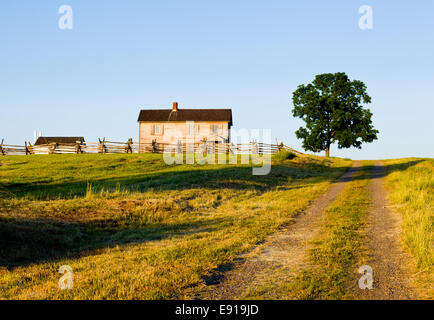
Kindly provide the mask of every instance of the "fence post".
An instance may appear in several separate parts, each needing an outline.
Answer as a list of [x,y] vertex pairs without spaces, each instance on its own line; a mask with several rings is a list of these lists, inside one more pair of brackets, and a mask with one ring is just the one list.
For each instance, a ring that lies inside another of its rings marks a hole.
[[28,145],[27,146],[27,142],[25,142],[25,153],[26,155],[30,155],[31,153],[31,151]]
[[1,155],[5,156],[3,155],[5,155],[5,150],[3,148],[4,139],[3,138],[0,145],[0,149]]
[[209,150],[208,148],[209,152],[207,153],[214,154],[216,153],[216,143],[215,141],[211,141],[211,143],[209,145]]
[[81,154],[82,152],[81,145],[81,141],[76,141],[75,150],[76,154]]
[[156,153],[158,152],[157,148],[158,149],[157,143],[155,138],[154,140],[153,138],[152,143],[152,153]]
[[48,148],[49,150],[49,154],[55,154],[56,149],[57,145],[57,143],[55,142],[51,143],[50,143]]
[[34,154],[34,146],[29,142],[28,141],[29,150],[30,154]]
[[251,151],[252,154],[258,154],[258,146],[256,142],[254,141],[252,141],[251,144],[252,144]]
[[130,139],[127,140],[129,141],[127,141],[125,149],[126,153],[133,153],[132,146],[132,144],[133,142],[131,137]]
[[104,153],[102,154],[106,153],[105,146],[105,137],[104,137],[102,142],[100,139],[101,138],[98,138],[99,142],[98,153]]

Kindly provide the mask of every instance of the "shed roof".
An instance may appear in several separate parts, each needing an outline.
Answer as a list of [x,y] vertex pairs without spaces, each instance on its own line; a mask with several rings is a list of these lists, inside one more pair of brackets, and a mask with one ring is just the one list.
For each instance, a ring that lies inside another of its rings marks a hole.
[[180,109],[176,110],[170,109],[148,109],[146,110],[141,110],[138,118],[138,122],[171,121],[223,121],[228,122],[231,127],[232,125],[232,109]]

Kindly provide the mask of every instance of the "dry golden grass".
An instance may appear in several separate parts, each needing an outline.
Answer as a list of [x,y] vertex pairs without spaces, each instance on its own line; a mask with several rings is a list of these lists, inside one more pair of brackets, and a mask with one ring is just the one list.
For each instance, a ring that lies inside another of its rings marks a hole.
[[[158,299],[193,298],[204,284],[204,280],[220,266],[231,262],[237,255],[248,250],[282,225],[288,223],[295,214],[306,207],[310,201],[326,190],[335,177],[343,173],[352,162],[338,159],[324,160],[314,157],[274,160],[271,173],[266,176],[252,176],[251,167],[244,165],[221,166],[217,165],[194,165],[166,166],[159,155],[86,155],[74,156],[45,157],[21,156],[0,157],[0,237],[2,242],[0,262],[0,297],[6,299]],[[58,270],[64,264],[73,268],[74,290],[60,290],[58,284],[60,276]]]

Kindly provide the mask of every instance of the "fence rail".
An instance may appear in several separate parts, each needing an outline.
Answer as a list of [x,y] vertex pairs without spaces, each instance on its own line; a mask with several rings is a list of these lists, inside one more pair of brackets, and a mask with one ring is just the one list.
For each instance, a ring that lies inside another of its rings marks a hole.
[[29,142],[25,142],[24,146],[3,144],[3,139],[0,145],[0,155],[19,155],[42,154],[84,154],[101,153],[105,154],[122,153],[166,153],[170,152],[189,153],[248,154],[274,154],[284,150],[300,155],[304,154],[296,150],[283,144],[269,144],[253,141],[250,143],[241,144],[227,143],[219,143],[207,141],[196,143],[186,143],[170,144],[153,142],[151,143],[134,143],[131,138],[126,142],[107,141],[105,139],[98,139],[98,142],[84,142],[78,141],[75,143],[54,143],[39,145],[33,145]]

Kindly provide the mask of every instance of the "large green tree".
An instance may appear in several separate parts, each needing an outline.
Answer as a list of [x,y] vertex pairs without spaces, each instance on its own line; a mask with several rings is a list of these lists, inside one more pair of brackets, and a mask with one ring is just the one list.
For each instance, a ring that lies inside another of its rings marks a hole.
[[293,115],[302,119],[306,123],[305,127],[300,127],[296,132],[296,137],[303,140],[303,149],[315,152],[325,151],[327,157],[329,157],[331,144],[337,143],[339,148],[346,148],[355,147],[360,149],[363,142],[371,142],[377,139],[378,130],[374,129],[371,120],[372,114],[369,109],[363,108],[363,104],[367,104],[371,102],[371,98],[366,91],[366,85],[361,81],[355,80],[351,81],[345,73],[323,74],[317,75],[312,83],[305,85],[300,85],[293,94]]

